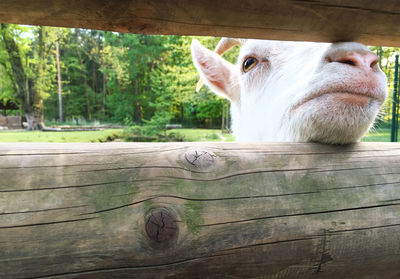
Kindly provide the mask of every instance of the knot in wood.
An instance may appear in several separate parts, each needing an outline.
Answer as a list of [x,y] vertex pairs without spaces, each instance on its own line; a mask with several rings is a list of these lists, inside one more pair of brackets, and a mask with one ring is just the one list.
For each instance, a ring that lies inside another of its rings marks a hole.
[[185,153],[185,157],[188,163],[197,168],[207,168],[215,164],[215,159],[216,157],[214,153],[209,151],[201,150],[190,150]]
[[168,243],[176,238],[178,234],[178,227],[176,223],[176,218],[171,212],[164,208],[157,208],[159,209],[154,209],[150,211],[147,215],[145,219],[145,229],[147,234],[150,239],[156,242],[161,243]]

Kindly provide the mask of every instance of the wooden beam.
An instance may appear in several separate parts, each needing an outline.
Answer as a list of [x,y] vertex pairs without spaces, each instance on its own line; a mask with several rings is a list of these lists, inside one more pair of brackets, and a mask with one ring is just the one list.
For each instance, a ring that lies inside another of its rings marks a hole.
[[89,28],[133,33],[154,34],[200,35],[287,40],[324,41],[357,41],[370,45],[400,46],[400,0],[356,0],[352,1],[332,0],[313,1],[309,0],[286,1],[282,0],[254,0],[250,1],[234,0],[221,1],[209,0],[196,1],[188,0],[171,0],[167,1],[145,0],[125,0],[103,1],[81,0],[1,0],[0,5],[0,22],[26,24]]
[[343,278],[398,278],[400,262],[400,147],[394,143],[363,143],[347,146],[289,143],[242,144],[234,143],[200,143],[146,144],[113,143],[109,144],[0,144],[0,278],[257,278]]

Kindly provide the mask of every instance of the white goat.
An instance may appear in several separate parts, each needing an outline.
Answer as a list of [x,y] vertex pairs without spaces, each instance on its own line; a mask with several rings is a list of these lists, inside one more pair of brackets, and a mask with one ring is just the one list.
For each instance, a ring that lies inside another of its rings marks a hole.
[[[361,43],[324,43],[290,42],[255,40],[243,40],[223,38],[218,45],[215,52],[208,50],[195,39],[192,43],[192,54],[194,63],[200,74],[201,79],[217,94],[231,100],[232,128],[237,141],[283,141],[318,142],[340,144],[356,142],[368,131],[387,95],[386,76],[379,68],[377,56]],[[229,63],[220,56],[230,48],[238,44],[243,45],[236,65]]]

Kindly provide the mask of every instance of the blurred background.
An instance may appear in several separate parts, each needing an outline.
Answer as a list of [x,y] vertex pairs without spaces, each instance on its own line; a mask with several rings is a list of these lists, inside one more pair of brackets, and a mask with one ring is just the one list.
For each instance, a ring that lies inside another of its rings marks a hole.
[[[0,142],[95,142],[118,141],[234,141],[229,129],[230,125],[229,102],[217,96],[204,87],[197,93],[195,87],[199,77],[191,59],[190,44],[194,37],[210,49],[214,49],[220,38],[208,37],[173,36],[149,36],[92,30],[19,25],[1,24],[0,35]],[[396,57],[400,52],[399,48],[375,46],[370,48],[378,55],[381,68],[387,75],[388,79],[389,96],[374,127],[362,140],[367,141],[397,141],[398,131],[398,88],[396,65]],[[223,56],[234,64],[239,51],[238,46]]]

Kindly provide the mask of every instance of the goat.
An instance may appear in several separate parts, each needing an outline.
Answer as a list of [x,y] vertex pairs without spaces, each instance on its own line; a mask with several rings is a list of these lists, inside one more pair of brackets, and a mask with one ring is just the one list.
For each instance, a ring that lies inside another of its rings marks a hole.
[[[317,142],[333,144],[344,144],[356,142],[370,129],[387,95],[386,77],[379,67],[377,56],[362,44],[353,42],[335,43],[286,42],[280,41],[251,40],[222,38],[214,53],[201,45],[197,40],[193,40],[191,46],[193,61],[200,75],[199,89],[202,81],[215,93],[231,101],[232,129],[237,141],[280,141]],[[238,44],[242,45],[236,65],[231,64],[220,56],[229,49]]]

